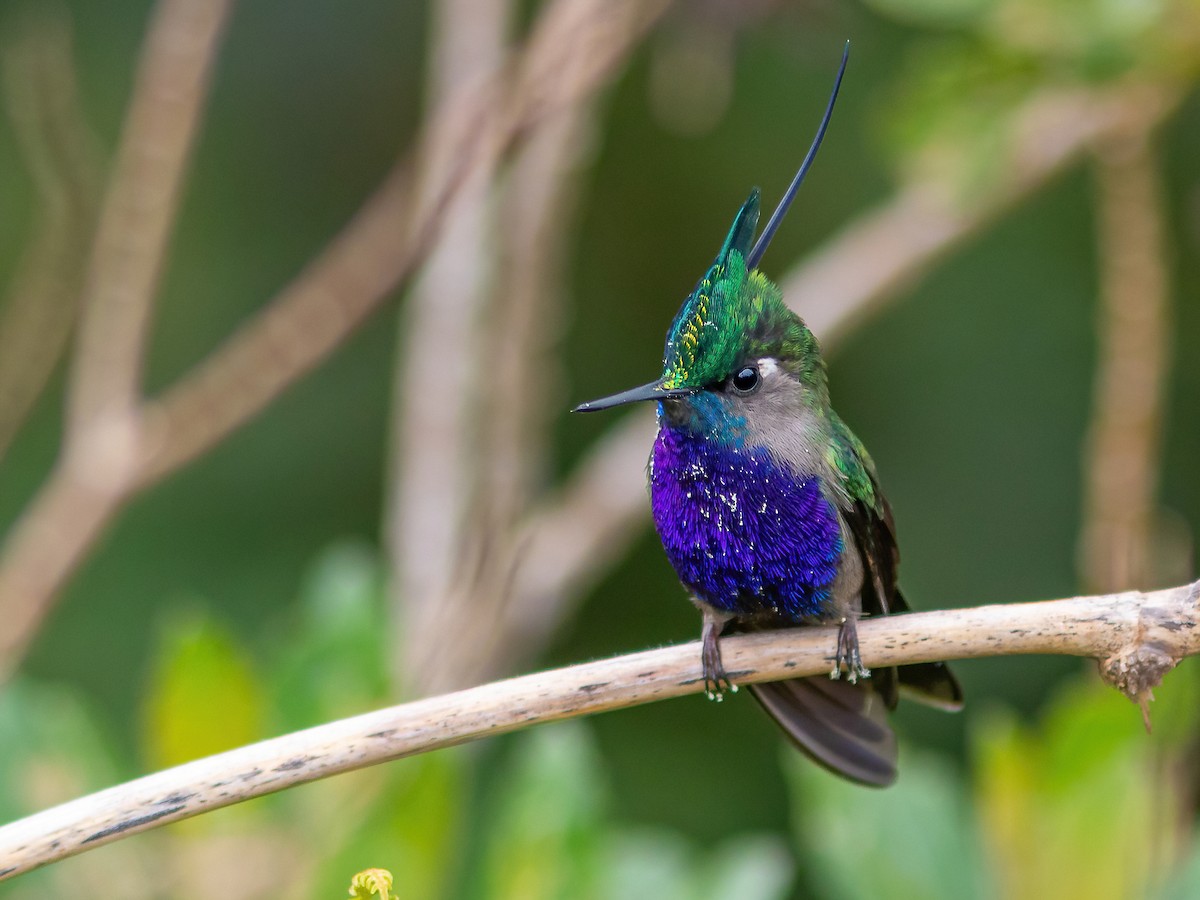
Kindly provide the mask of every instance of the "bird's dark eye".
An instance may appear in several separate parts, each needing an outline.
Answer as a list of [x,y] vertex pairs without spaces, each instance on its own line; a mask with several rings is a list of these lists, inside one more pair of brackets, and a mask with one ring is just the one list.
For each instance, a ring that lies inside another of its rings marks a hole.
[[732,384],[735,390],[741,393],[749,393],[755,390],[760,384],[760,376],[757,368],[750,366],[746,366],[736,373],[732,379]]

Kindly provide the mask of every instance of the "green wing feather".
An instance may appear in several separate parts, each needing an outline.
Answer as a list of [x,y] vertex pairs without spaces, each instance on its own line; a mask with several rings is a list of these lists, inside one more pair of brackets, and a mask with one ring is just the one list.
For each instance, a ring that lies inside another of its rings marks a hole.
[[827,452],[829,462],[841,477],[842,486],[853,502],[863,504],[870,510],[882,515],[885,502],[878,486],[873,462],[864,445],[835,413],[830,410],[831,438]]

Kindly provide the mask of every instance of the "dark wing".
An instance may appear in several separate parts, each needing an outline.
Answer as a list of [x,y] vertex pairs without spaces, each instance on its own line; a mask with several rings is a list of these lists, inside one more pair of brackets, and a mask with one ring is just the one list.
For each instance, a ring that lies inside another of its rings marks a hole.
[[[853,451],[853,462],[837,466],[839,470],[850,473],[846,485],[853,501],[852,506],[842,511],[863,559],[864,579],[861,600],[862,612],[867,615],[881,615],[909,611],[908,606],[898,588],[899,552],[891,509],[880,489],[869,457],[855,437],[842,425],[847,438],[844,447]],[[876,689],[890,709],[896,707],[901,689],[912,698],[943,709],[956,710],[962,707],[963,697],[961,687],[945,663],[936,662],[873,670],[872,677]]]
[[857,500],[850,510],[844,510],[843,514],[858,545],[864,566],[864,582],[862,598],[862,611],[868,615],[884,615],[897,610],[896,596],[898,592],[897,578],[899,555],[890,507],[881,494],[877,494],[877,509],[870,508],[861,500]]
[[[869,616],[884,615],[897,610],[897,584],[898,552],[890,509],[881,494],[876,493],[878,512],[859,499],[849,510],[843,510],[843,515],[858,547],[863,564],[864,577],[861,598],[862,613]],[[893,668],[877,668],[872,671],[872,679],[875,687],[889,709],[895,709],[899,695],[897,670]]]

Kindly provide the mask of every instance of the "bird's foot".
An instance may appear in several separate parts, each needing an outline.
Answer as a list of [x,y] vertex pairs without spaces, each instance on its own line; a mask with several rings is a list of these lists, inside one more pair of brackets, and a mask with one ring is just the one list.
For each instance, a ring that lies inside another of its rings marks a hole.
[[729,678],[723,666],[719,643],[720,626],[706,620],[702,635],[702,663],[705,691],[708,698],[718,702],[722,701],[726,688],[732,693],[738,692],[738,687]]
[[848,683],[855,684],[860,679],[870,678],[871,671],[863,664],[859,650],[856,619],[852,618],[844,618],[840,624],[834,666],[830,674],[831,679],[840,679],[844,668]]

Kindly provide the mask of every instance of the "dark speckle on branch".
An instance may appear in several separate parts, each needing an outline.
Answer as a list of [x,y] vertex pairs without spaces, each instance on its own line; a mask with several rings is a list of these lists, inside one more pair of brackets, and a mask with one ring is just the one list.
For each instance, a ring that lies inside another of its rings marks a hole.
[[101,840],[116,835],[181,811],[185,807],[179,806],[165,808],[154,812],[124,820],[118,823],[94,833],[80,842],[86,844]]

